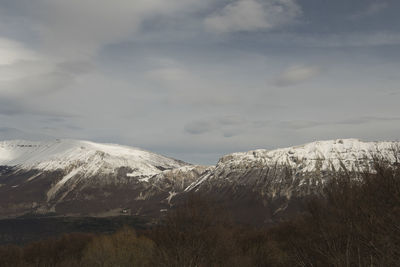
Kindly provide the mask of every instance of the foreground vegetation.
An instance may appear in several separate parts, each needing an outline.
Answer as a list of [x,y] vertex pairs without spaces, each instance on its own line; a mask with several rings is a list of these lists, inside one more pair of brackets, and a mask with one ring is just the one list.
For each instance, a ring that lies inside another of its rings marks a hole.
[[10,244],[23,245],[40,240],[49,238],[67,233],[86,233],[107,234],[114,233],[125,225],[139,230],[146,228],[149,221],[148,219],[142,217],[132,216],[125,216],[107,217],[101,218],[97,217],[72,217],[64,216],[34,215],[30,214],[25,216],[16,218],[4,219],[0,220],[0,246]]
[[352,173],[344,173],[327,185],[323,196],[317,196],[308,203],[307,213],[297,218],[279,224],[272,228],[262,229],[243,226],[234,224],[224,210],[216,204],[198,197],[193,197],[182,207],[170,213],[160,225],[149,230],[137,232],[132,228],[126,226],[113,234],[70,234],[29,244],[22,247],[16,246],[0,246],[0,266],[145,266],[400,266],[400,168],[397,163],[389,165],[382,161],[377,161],[374,174],[366,173],[355,179]]

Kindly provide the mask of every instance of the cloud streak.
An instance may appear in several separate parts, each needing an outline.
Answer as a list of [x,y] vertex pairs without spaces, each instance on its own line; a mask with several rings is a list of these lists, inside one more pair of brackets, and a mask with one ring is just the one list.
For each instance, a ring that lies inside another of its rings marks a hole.
[[382,1],[380,2],[374,2],[372,3],[364,9],[350,16],[349,19],[354,21],[370,17],[376,15],[381,12],[387,8],[388,8],[388,4],[386,2]]
[[239,116],[224,116],[220,117],[196,120],[189,122],[184,125],[184,131],[189,134],[196,135],[206,134],[208,133],[217,132],[223,136],[229,138],[237,135],[243,131],[243,126],[246,126],[249,122],[245,119]]
[[276,85],[280,87],[284,87],[296,85],[310,80],[314,78],[320,74],[321,72],[321,68],[316,66],[296,65],[290,67],[280,74],[280,76],[276,79],[275,84]]
[[221,33],[248,31],[269,30],[292,23],[302,14],[300,6],[293,0],[266,0],[262,1],[258,0],[237,0],[231,3],[230,3],[214,14],[206,18],[204,22],[206,29],[212,32]]

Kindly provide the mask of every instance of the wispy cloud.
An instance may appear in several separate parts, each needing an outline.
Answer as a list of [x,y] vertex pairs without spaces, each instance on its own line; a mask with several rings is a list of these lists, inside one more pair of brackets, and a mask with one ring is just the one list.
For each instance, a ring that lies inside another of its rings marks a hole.
[[20,139],[39,140],[54,139],[54,137],[45,134],[25,131],[16,128],[8,127],[0,127],[0,140],[9,140]]
[[382,1],[372,3],[364,9],[357,12],[349,17],[350,20],[358,20],[370,17],[375,15],[381,12],[387,8],[388,8],[388,4],[383,0],[380,0]]
[[31,49],[27,48],[19,42],[0,37],[0,114],[11,116],[12,115],[27,114],[46,115],[51,114],[63,116],[70,116],[65,112],[61,112],[57,111],[57,107],[52,112],[50,107],[51,103],[43,103],[40,98],[59,92],[72,85],[76,82],[77,76],[81,76],[92,71],[95,68],[91,62],[83,60],[72,60],[54,61],[39,53]]
[[209,132],[218,128],[218,125],[214,122],[216,121],[201,120],[197,120],[187,123],[184,127],[184,129],[187,133],[196,135],[199,134],[203,134]]
[[322,121],[300,120],[295,120],[275,122],[276,126],[290,129],[295,130],[309,129],[309,128],[340,125],[357,125],[374,123],[381,122],[400,121],[400,117],[386,117],[364,116],[356,117],[342,120],[330,121]]
[[324,122],[313,121],[305,120],[293,120],[291,121],[284,121],[278,122],[276,123],[277,127],[287,128],[293,130],[298,130],[316,127],[325,124]]
[[24,60],[32,60],[37,58],[37,57],[34,52],[24,47],[22,44],[12,40],[5,38],[1,38],[1,35],[0,37],[0,66],[8,65],[13,64],[19,61]]
[[223,116],[221,117],[211,118],[192,121],[184,125],[184,131],[187,133],[196,135],[209,133],[216,132],[221,135],[225,137],[231,137],[235,136],[244,131],[246,127],[249,123],[246,119],[238,116]]
[[280,74],[280,76],[276,79],[275,84],[280,87],[290,86],[294,85],[310,80],[315,77],[321,72],[321,68],[316,66],[296,65],[290,67]]
[[267,0],[263,1],[257,0],[237,0],[227,5],[216,13],[206,18],[204,22],[207,30],[219,33],[224,33],[242,31],[247,31],[268,30],[291,23],[302,14],[301,8],[297,4],[295,0]]
[[241,134],[257,131],[263,131],[266,129],[279,129],[299,132],[307,129],[320,127],[320,129],[327,127],[355,125],[358,125],[392,121],[395,122],[400,121],[400,117],[380,117],[368,116],[356,117],[343,120],[335,120],[331,121],[327,120],[323,121],[319,120],[252,120],[237,116],[226,116],[224,117],[220,117],[197,120],[195,120],[185,124],[184,129],[186,133],[194,135],[211,134],[221,135],[225,137],[232,137]]
[[353,125],[370,123],[375,122],[395,121],[400,121],[400,117],[385,117],[367,116],[361,116],[363,117],[352,118],[335,122],[334,124],[338,124]]

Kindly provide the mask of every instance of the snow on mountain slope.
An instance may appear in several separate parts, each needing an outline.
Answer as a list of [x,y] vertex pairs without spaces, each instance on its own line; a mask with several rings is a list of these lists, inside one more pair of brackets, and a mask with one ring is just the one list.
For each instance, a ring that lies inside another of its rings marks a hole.
[[386,159],[393,162],[400,157],[396,149],[400,147],[400,142],[364,142],[354,139],[320,141],[298,146],[273,150],[258,150],[227,155],[221,158],[215,167],[190,165],[183,162],[131,147],[74,140],[58,140],[42,142],[21,141],[21,140],[0,142],[0,216],[17,216],[27,213],[40,213],[55,212],[59,214],[111,214],[118,215],[120,210],[129,208],[132,214],[158,216],[160,212],[184,201],[190,192],[200,192],[213,199],[227,203],[243,217],[250,218],[256,214],[262,222],[267,221],[300,209],[299,201],[303,198],[322,191],[325,182],[336,175],[336,171],[345,168],[349,170],[362,171],[373,162],[373,156],[377,154]]
[[[84,198],[91,199],[99,198],[100,202],[104,190],[113,191],[116,187],[132,188],[132,194],[138,190],[142,190],[153,185],[143,185],[142,179],[147,179],[164,171],[182,167],[190,164],[136,148],[111,144],[101,144],[87,141],[71,140],[59,140],[38,142],[18,140],[0,142],[0,166],[4,173],[0,182],[5,190],[18,190],[22,200],[25,192],[37,192],[40,200],[44,196],[45,201],[32,201],[41,203],[39,208],[45,211],[54,210],[55,206],[61,203],[74,201]],[[25,208],[30,205],[25,203]],[[119,196],[114,196],[117,200]],[[13,179],[6,178],[11,176]]]
[[291,167],[294,171],[294,175],[304,175],[308,173],[314,173],[322,171],[336,171],[344,169],[354,171],[362,171],[371,166],[373,160],[373,156],[377,155],[394,163],[400,156],[399,154],[400,142],[363,142],[357,139],[337,139],[339,140],[318,141],[298,146],[273,150],[268,150],[262,149],[246,152],[235,153],[224,156],[220,159],[214,171],[206,174],[193,184],[188,187],[185,191],[189,191],[197,187],[204,182],[211,179],[232,179],[232,177],[243,175],[249,171],[268,167],[273,168],[281,166]]
[[354,139],[345,139],[340,140],[320,141],[298,146],[273,150],[258,150],[227,155],[221,158],[215,168],[205,172],[193,183],[184,190],[188,193],[195,192],[224,204],[231,211],[236,220],[246,223],[254,223],[258,224],[271,223],[294,216],[303,211],[310,196],[323,195],[325,185],[345,170],[351,179],[360,177],[360,172],[373,171],[374,156],[395,163],[400,157],[400,142],[364,142]]
[[169,158],[136,148],[111,144],[100,144],[88,141],[68,140],[59,140],[40,142],[17,140],[13,141],[6,141],[0,142],[0,166],[14,166],[25,170],[32,169],[47,171],[74,169],[80,167],[84,169],[86,175],[92,175],[100,171],[104,174],[109,173],[113,173],[117,168],[124,167],[130,168],[134,171],[129,176],[147,176],[156,174],[166,169],[171,169],[188,165],[180,161]]
[[260,164],[267,164],[288,165],[294,167],[301,165],[301,172],[311,172],[317,170],[340,170],[344,166],[349,170],[357,169],[362,166],[357,165],[365,159],[371,160],[374,155],[379,155],[391,161],[395,161],[395,151],[396,147],[400,147],[400,142],[363,142],[357,139],[339,139],[337,140],[319,141],[310,143],[303,145],[273,150],[269,151],[263,149],[240,153],[235,153],[225,156],[220,159],[219,164],[228,165],[235,165],[246,162],[250,162]]

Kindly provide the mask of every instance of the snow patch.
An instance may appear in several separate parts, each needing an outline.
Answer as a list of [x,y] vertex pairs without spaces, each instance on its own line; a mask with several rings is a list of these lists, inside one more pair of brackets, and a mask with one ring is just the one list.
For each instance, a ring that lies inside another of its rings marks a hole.
[[178,194],[175,192],[169,192],[169,196],[167,198],[168,204],[171,205],[171,203],[170,203],[173,197],[174,197]]
[[75,169],[70,172],[65,176],[54,186],[47,192],[47,199],[48,201],[52,199],[63,185],[69,180],[76,175],[83,169],[81,167]]

